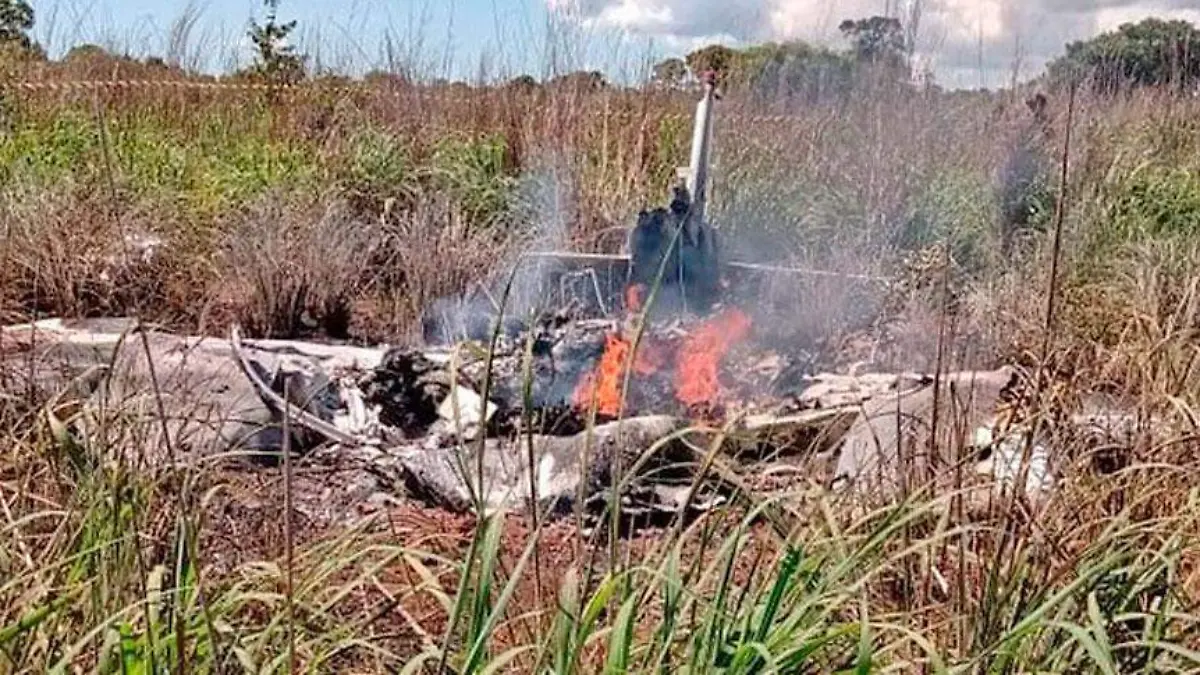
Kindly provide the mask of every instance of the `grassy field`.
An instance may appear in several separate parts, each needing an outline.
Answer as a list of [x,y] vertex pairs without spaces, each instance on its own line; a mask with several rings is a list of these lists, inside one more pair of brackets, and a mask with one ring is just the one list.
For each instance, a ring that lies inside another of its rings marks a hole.
[[[873,88],[838,102],[786,107],[727,98],[718,110],[712,215],[747,259],[885,275],[898,281],[887,295],[888,359],[899,367],[932,368],[937,352],[953,367],[1016,363],[1054,373],[1058,398],[1103,393],[1162,425],[1108,472],[1082,447],[1054,447],[1071,478],[1035,518],[1018,503],[969,521],[948,516],[956,495],[940,495],[853,515],[839,510],[814,482],[798,482],[788,500],[795,526],[782,537],[738,508],[630,541],[596,543],[568,526],[455,516],[408,506],[378,506],[356,526],[319,526],[285,514],[289,490],[279,470],[234,471],[206,465],[165,472],[114,459],[125,429],[84,451],[56,431],[52,402],[0,389],[0,672],[914,672],[1194,672],[1200,665],[1200,538],[1196,440],[1200,280],[1200,103],[1147,90],[1118,100],[1081,95],[1069,115],[1066,94],[1050,95],[1048,135],[1035,134],[1029,157],[1042,178],[1028,232],[1017,238],[1003,225],[1002,184],[1018,141],[1034,123],[1021,94],[912,94]],[[692,95],[652,91],[430,87],[383,81],[353,92],[327,86],[275,92],[157,86],[5,88],[0,80],[0,324],[47,316],[138,316],[183,331],[222,335],[233,320],[260,337],[320,336],[399,344],[414,337],[422,308],[478,278],[551,227],[574,250],[615,251],[639,207],[663,202],[675,167],[687,162]],[[1072,134],[1066,184],[1059,179],[1069,121]],[[1050,285],[1056,230],[1060,235],[1057,286]],[[144,258],[138,241],[161,242]],[[137,71],[132,81],[173,75]],[[824,301],[820,312],[853,311]]]

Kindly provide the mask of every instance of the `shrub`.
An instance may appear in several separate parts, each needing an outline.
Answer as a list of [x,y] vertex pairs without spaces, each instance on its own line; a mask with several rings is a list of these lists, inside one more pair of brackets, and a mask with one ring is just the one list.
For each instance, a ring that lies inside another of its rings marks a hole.
[[113,218],[106,202],[83,199],[71,194],[46,192],[31,198],[30,203],[0,207],[0,311],[37,316],[124,316],[135,315],[186,322],[190,309],[200,305],[191,299],[203,296],[209,290],[203,278],[203,251],[180,246],[168,236],[158,234],[169,227],[160,214],[131,211],[119,219]]
[[254,207],[230,233],[225,244],[225,265],[236,279],[248,287],[235,311],[238,319],[251,336],[284,338],[323,333],[336,338],[348,338],[352,304],[370,282],[372,270],[362,265],[383,242],[378,223],[356,221],[348,215],[343,205],[294,205],[273,195]]
[[1161,237],[1193,237],[1200,232],[1200,175],[1193,169],[1169,167],[1148,167],[1136,172],[1115,190],[1110,203],[1111,233],[1121,240],[1136,240]]
[[1052,168],[1045,154],[1038,149],[1024,145],[1013,150],[1001,170],[1000,201],[1000,233],[1005,251],[1009,250],[1014,238],[1033,232],[1043,231],[1052,219],[1055,206],[1055,193]]
[[443,138],[435,144],[429,170],[435,187],[447,191],[472,222],[491,225],[505,211],[515,181],[507,170],[507,145],[504,137],[496,133],[472,140],[463,140],[455,138]]
[[997,240],[994,225],[997,215],[990,187],[982,176],[961,172],[944,171],[934,176],[924,191],[916,196],[907,216],[895,233],[892,245],[902,252],[915,252],[942,242],[950,247],[949,253],[954,263],[973,275],[983,272],[994,257]]
[[420,187],[418,180],[419,176],[408,139],[375,127],[368,127],[355,134],[350,140],[348,153],[340,179],[341,188],[357,212],[368,214],[379,214],[388,200],[395,200],[405,205],[410,205]]
[[94,172],[102,163],[95,123],[77,111],[67,110],[46,125],[16,124],[12,133],[0,135],[0,177],[6,185],[60,186],[73,180],[88,182],[87,174]]

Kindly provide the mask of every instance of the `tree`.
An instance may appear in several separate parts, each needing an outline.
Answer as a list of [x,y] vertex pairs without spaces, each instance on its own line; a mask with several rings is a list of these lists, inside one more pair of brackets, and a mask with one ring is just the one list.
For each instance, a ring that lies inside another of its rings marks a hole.
[[267,11],[265,24],[260,25],[252,21],[248,35],[254,43],[257,53],[257,58],[253,70],[254,74],[275,82],[289,84],[302,80],[306,74],[304,64],[306,57],[295,53],[294,46],[287,43],[287,39],[297,25],[295,20],[285,23],[278,23],[277,13],[279,0],[263,0]]
[[574,93],[588,93],[602,89],[608,85],[603,73],[599,71],[575,71],[554,78],[547,83],[552,88],[564,89]]
[[1150,18],[1137,23],[1127,23],[1091,39],[1068,44],[1064,55],[1048,65],[1048,76],[1056,85],[1089,80],[1100,91],[1112,92],[1124,87],[1169,86],[1180,89],[1194,87],[1200,80],[1200,33],[1194,25],[1185,21]]
[[[912,80],[907,37],[901,22],[894,18],[876,16],[865,19],[844,21],[839,28],[852,44],[849,50],[834,50],[798,41],[758,44],[738,50],[716,43],[693,51],[685,57],[686,66],[697,79],[708,69],[716,72],[719,85],[728,90],[750,91],[762,97],[791,99],[799,97],[809,103],[848,91],[857,78],[867,73],[881,73],[889,80],[908,83]],[[655,67],[655,82],[661,82],[677,73],[678,65],[668,60]]]
[[686,56],[686,64],[688,68],[695,77],[699,78],[707,71],[711,70],[716,73],[718,83],[725,84],[731,72],[735,68],[738,56],[735,50],[720,44],[714,44],[693,51]]
[[839,30],[851,43],[853,53],[860,62],[892,68],[902,68],[907,70],[907,40],[902,24],[898,19],[890,17],[874,16],[866,19],[846,20],[839,25]]
[[854,76],[854,61],[842,54],[823,48],[813,46],[801,41],[793,41],[780,44],[772,43],[751,47],[741,51],[738,62],[739,80],[756,93],[765,96],[790,98],[799,97],[812,103],[826,96],[844,91]]
[[10,45],[14,44],[23,49],[35,49],[34,43],[27,33],[34,27],[35,16],[33,8],[24,0],[0,0],[0,45]]
[[799,96],[809,101],[815,101],[825,95],[843,90],[853,75],[853,60],[839,53],[810,45],[800,40],[782,43],[767,43],[740,49],[733,49],[719,45],[708,46],[687,55],[686,60],[688,67],[697,77],[707,69],[717,71],[719,84],[725,88],[752,92],[760,96],[789,98]]
[[678,86],[686,77],[688,70],[687,64],[681,58],[669,58],[653,66],[653,83],[660,85],[670,87]]
[[511,89],[523,93],[529,93],[537,90],[538,84],[537,80],[532,76],[528,74],[523,74],[513,78],[507,82],[506,86]]

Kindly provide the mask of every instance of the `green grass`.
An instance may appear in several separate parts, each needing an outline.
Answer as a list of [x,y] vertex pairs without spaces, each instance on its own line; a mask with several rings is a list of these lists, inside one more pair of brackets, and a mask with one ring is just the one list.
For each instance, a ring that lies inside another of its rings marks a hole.
[[[350,527],[283,527],[287,488],[278,469],[150,469],[123,455],[133,432],[114,414],[105,436],[81,447],[63,436],[45,401],[0,385],[0,672],[293,672],[379,672],[548,673],[1184,672],[1200,665],[1195,431],[1200,251],[1192,242],[1199,205],[1192,101],[1166,108],[1149,96],[1081,105],[1066,202],[1064,277],[1049,363],[1073,393],[1116,392],[1138,412],[1167,419],[1167,437],[1145,435],[1121,472],[1096,474],[1084,447],[1059,446],[1075,477],[1032,523],[1018,506],[960,520],[953,493],[862,511],[801,480],[757,509],[784,512],[782,532],[737,505],[634,541],[593,541],[570,527],[499,516],[478,519],[396,508]],[[401,341],[429,301],[463,289],[524,242],[535,217],[569,224],[564,238],[579,248],[610,250],[639,207],[662,201],[675,166],[686,163],[688,102],[641,93],[596,94],[597,99],[507,99],[493,90],[464,101],[426,90],[411,98],[301,98],[272,106],[257,98],[135,94],[94,105],[32,98],[13,103],[0,141],[0,319],[14,321],[42,314],[135,313],[182,329],[222,333],[233,318],[263,334],[297,335],[306,318],[351,313],[351,338]],[[997,256],[1002,229],[996,177],[1021,118],[993,119],[993,100],[965,102],[952,96],[893,100],[882,94],[766,122],[733,99],[720,103],[712,211],[714,220],[763,259],[894,274],[904,258],[948,243],[953,262],[972,271],[960,280],[949,354],[1035,365],[1045,329],[1048,219],[1019,256]],[[898,321],[917,337],[896,356],[899,368],[937,349],[937,324],[920,322],[945,310],[940,272],[924,270],[924,294],[902,295]],[[565,197],[553,213],[529,213],[521,180],[553,166]],[[163,236],[168,246],[154,263],[123,262],[116,241],[142,229]],[[857,308],[833,291],[809,301],[792,322],[817,324]]]
[[[443,662],[455,672],[675,672],[696,673],[853,672],[924,669],[934,672],[1176,672],[1200,665],[1196,623],[1185,582],[1199,513],[1193,497],[1172,515],[1145,518],[1137,512],[1162,495],[1151,490],[1100,520],[1050,520],[1031,528],[1002,515],[992,522],[951,524],[943,514],[952,496],[894,506],[853,517],[810,489],[786,494],[797,526],[780,537],[752,523],[754,514],[729,510],[667,533],[617,567],[590,573],[580,560],[551,577],[545,604],[535,605],[529,592],[539,533],[513,542],[503,514],[482,519],[459,555],[438,554],[410,534],[398,538],[373,522],[305,538],[290,556],[252,559],[218,573],[215,555],[204,548],[207,533],[221,525],[210,521],[224,478],[201,471],[155,477],[119,464],[81,468],[53,508],[44,505],[5,527],[5,611],[0,614],[0,653],[7,673],[29,670],[123,672],[288,672],[293,656],[305,673],[350,667],[418,672],[419,665]],[[1105,487],[1092,485],[1093,494],[1070,494],[1051,516],[1106,500]],[[1160,468],[1139,469],[1146,481],[1193,478],[1190,470]],[[1012,526],[1007,555],[990,557]],[[19,448],[53,455],[55,446]]]

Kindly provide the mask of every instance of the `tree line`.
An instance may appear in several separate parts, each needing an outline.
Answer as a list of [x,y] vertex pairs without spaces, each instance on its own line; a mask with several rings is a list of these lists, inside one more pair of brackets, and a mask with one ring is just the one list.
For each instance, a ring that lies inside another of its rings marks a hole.
[[[722,88],[772,97],[796,97],[811,99],[844,92],[865,80],[873,83],[932,84],[928,73],[913,73],[912,48],[900,19],[874,16],[843,21],[839,27],[844,42],[841,48],[812,45],[802,41],[772,42],[737,48],[719,44],[708,45],[681,57],[671,57],[653,66],[649,84],[660,87],[681,87],[697,81],[704,72],[714,71]],[[1065,53],[1050,63],[1036,82],[1053,88],[1077,82],[1107,93],[1147,86],[1166,87],[1179,91],[1195,92],[1200,84],[1200,30],[1188,21],[1150,18],[1065,45]],[[279,0],[262,0],[265,11],[262,22],[251,21],[246,31],[255,49],[255,61],[236,75],[293,84],[309,77],[307,58],[288,42],[298,22],[279,20]],[[0,56],[45,59],[45,50],[31,37],[36,15],[28,0],[0,0]],[[546,83],[594,90],[608,85],[602,72],[582,71],[562,75]],[[523,75],[509,82],[510,86],[529,88],[540,86],[534,78]],[[78,49],[94,51],[100,49],[89,45]]]
[[[297,21],[281,21],[278,16],[279,0],[261,0],[265,11],[262,22],[251,20],[246,32],[255,50],[255,61],[236,75],[286,84],[297,83],[308,77],[306,56],[297,52],[294,45],[289,43],[289,38],[297,26]],[[45,49],[35,41],[30,34],[35,24],[35,11],[27,0],[0,0],[0,59],[26,60],[30,59],[41,60],[46,58]],[[65,60],[108,55],[106,51],[95,45],[76,45],[64,56]],[[146,59],[146,65],[162,65],[162,58],[150,57]]]
[[911,59],[911,52],[902,23],[897,18],[874,16],[864,19],[843,21],[839,29],[848,46],[842,49],[812,45],[802,41],[772,42],[736,48],[715,44],[698,49],[681,58],[669,58],[653,66],[651,80],[656,86],[677,87],[698,79],[704,72],[713,71],[721,87],[773,97],[799,97],[810,99],[843,92],[867,78],[874,83],[887,82],[906,85],[914,80]]

